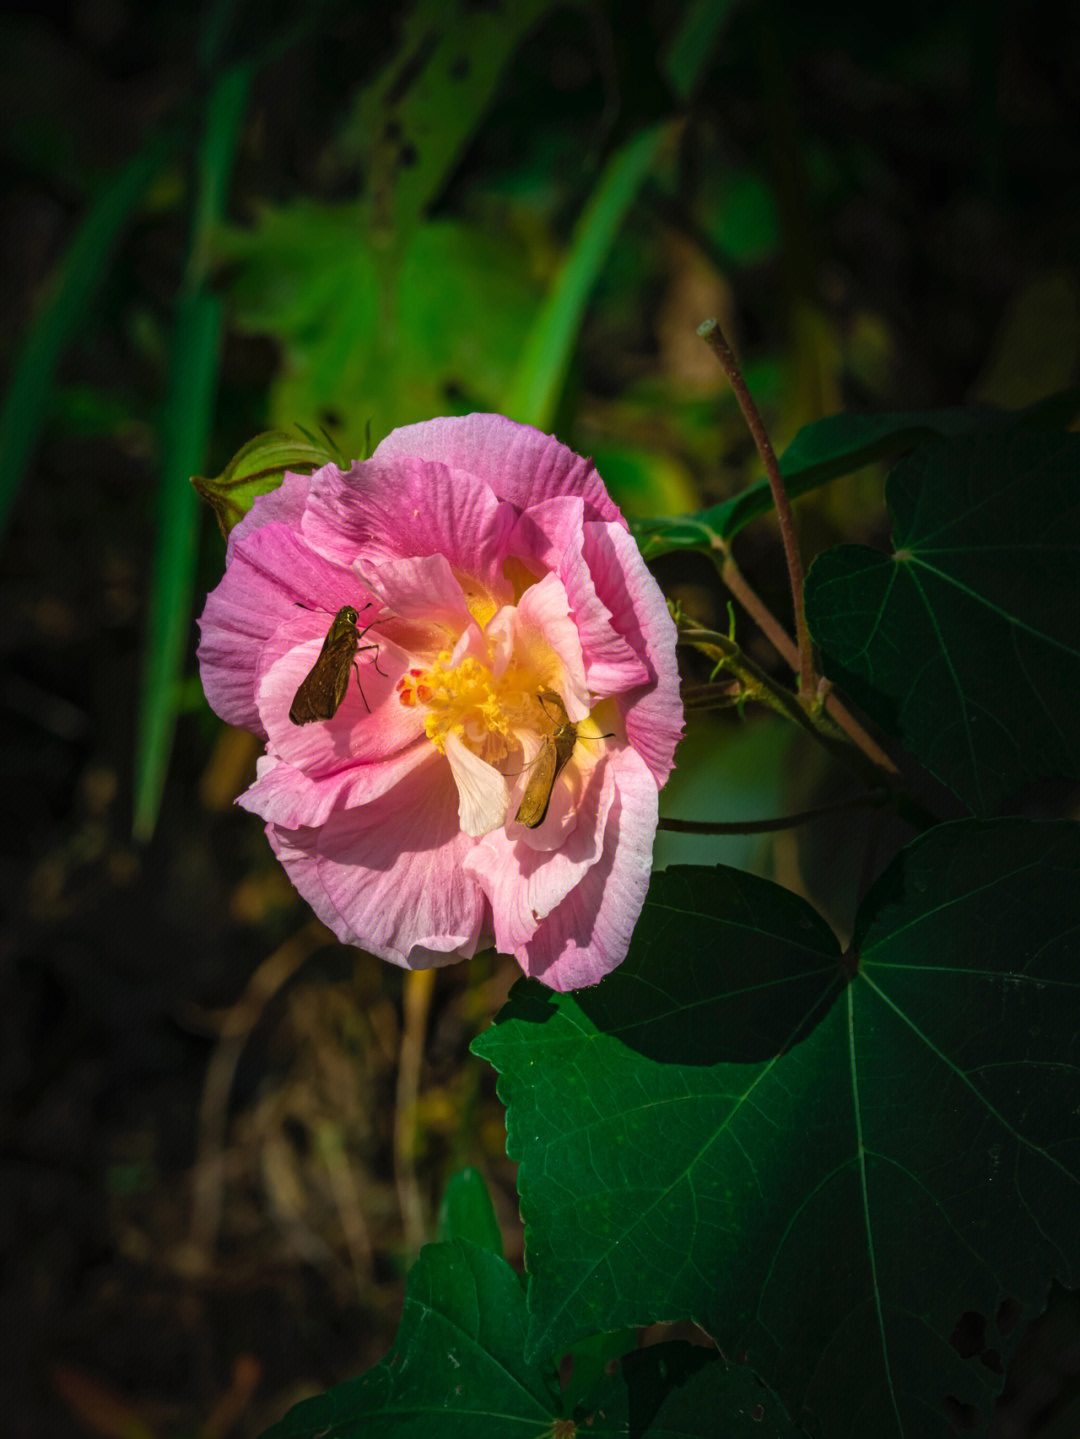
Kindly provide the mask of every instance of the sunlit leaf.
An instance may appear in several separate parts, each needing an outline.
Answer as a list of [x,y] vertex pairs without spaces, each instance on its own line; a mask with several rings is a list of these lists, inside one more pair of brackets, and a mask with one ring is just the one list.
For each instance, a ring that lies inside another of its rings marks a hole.
[[299,200],[279,209],[265,211],[254,229],[230,231],[220,239],[220,255],[236,265],[229,290],[238,323],[245,329],[275,337],[283,348],[283,368],[271,392],[271,417],[281,427],[327,425],[349,461],[363,454],[368,424],[380,437],[396,426],[452,411],[455,394],[469,396],[468,409],[497,409],[514,370],[538,298],[522,252],[509,237],[490,234],[444,219],[417,227],[400,255],[377,251],[362,229],[359,207]]
[[250,509],[255,499],[278,488],[287,472],[308,474],[330,462],[339,463],[341,457],[326,441],[321,444],[313,437],[298,438],[283,431],[271,431],[256,436],[245,444],[233,457],[220,476],[212,478],[193,476],[191,482],[198,493],[213,509],[224,537]]

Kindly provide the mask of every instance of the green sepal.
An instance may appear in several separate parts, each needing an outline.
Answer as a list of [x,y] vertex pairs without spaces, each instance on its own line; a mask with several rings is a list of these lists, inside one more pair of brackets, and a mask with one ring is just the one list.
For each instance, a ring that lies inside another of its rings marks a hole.
[[340,452],[332,453],[329,445],[318,442],[313,435],[300,439],[284,431],[276,430],[261,433],[246,443],[233,457],[220,476],[212,479],[193,475],[191,482],[198,493],[213,509],[224,537],[248,512],[257,498],[274,491],[280,486],[287,472],[309,474],[328,463],[340,463]]

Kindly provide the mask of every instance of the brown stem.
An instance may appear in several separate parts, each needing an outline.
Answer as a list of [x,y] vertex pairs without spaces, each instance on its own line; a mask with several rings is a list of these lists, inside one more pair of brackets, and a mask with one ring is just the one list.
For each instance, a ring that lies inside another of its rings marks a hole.
[[791,586],[798,644],[799,694],[810,697],[814,687],[813,648],[806,622],[803,595],[803,570],[790,503],[776,457],[761,416],[750,394],[737,362],[716,320],[710,318],[699,327],[697,333],[713,349],[732,387],[766,470],[782,535]]
[[879,790],[847,800],[834,802],[781,818],[741,822],[711,822],[661,818],[657,828],[671,832],[710,835],[731,835],[775,832],[795,827],[824,816],[866,806],[880,806],[888,799],[887,791]]
[[[728,548],[723,544],[712,552],[723,583],[756,622],[788,665],[795,671],[799,668],[799,650],[787,632],[746,580]],[[825,700],[825,711],[863,753],[889,775],[897,776],[900,772],[895,763],[850,713],[830,687]]]
[[747,612],[753,618],[781,656],[792,669],[799,672],[800,658],[797,647],[780,623],[745,579],[730,552],[726,548],[718,553],[714,552],[722,581]]
[[422,1059],[436,971],[432,969],[407,971],[404,986],[404,1011],[397,1085],[394,1130],[394,1173],[402,1213],[405,1249],[411,1255],[416,1255],[425,1238],[426,1222],[416,1163],[418,1146],[418,1105]]

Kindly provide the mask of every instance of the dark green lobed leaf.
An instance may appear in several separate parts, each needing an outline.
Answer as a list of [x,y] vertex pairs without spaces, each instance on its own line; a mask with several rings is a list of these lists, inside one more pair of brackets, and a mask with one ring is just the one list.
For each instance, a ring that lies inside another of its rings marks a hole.
[[1019,432],[927,446],[895,469],[885,491],[894,526],[894,554],[888,555],[860,546],[840,546],[817,557],[806,582],[807,618],[828,672],[887,732],[895,735],[976,813],[992,813],[1006,796],[1037,777],[1080,775],[1080,642],[1075,601],[1080,550],[1080,436]]
[[[999,1332],[994,1321],[1005,1298],[1039,1312],[1050,1282],[1080,1283],[1080,828],[1012,820],[943,825],[906,848],[870,893],[858,921],[859,970],[846,989],[835,982],[835,949],[801,900],[760,880],[737,902],[748,876],[687,870],[658,875],[628,961],[595,990],[555,996],[522,982],[497,1022],[474,1046],[498,1068],[525,1222],[529,1276],[530,1353],[559,1353],[580,1331],[691,1315],[731,1354],[741,1350],[794,1416],[819,1424],[823,1436],[947,1436],[947,1400],[972,1408],[983,1429],[1019,1333]],[[985,1316],[985,1356],[960,1357],[950,1338],[964,1313]],[[778,1006],[784,970],[796,1002]]]
[[[524,1346],[526,1317],[524,1292],[512,1268],[492,1252],[458,1240],[425,1247],[410,1274],[402,1321],[394,1347],[385,1360],[361,1376],[294,1407],[263,1439],[454,1439],[539,1439],[552,1435],[564,1409],[550,1368],[525,1363]],[[731,1366],[712,1350],[671,1342],[627,1355],[611,1375],[603,1374],[578,1409],[579,1431],[601,1439],[713,1439],[720,1434],[735,1439],[784,1439],[793,1432],[780,1406],[745,1366]]]

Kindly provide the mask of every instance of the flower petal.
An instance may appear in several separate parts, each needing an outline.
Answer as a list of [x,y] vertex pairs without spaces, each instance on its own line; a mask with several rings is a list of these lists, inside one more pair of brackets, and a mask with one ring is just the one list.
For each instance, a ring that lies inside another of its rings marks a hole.
[[589,867],[576,887],[542,919],[531,938],[513,950],[525,974],[561,992],[595,984],[624,959],[649,885],[658,812],[658,790],[645,761],[629,746],[614,752],[611,761],[616,797],[607,814],[601,859]]
[[[560,576],[566,588],[582,648],[588,689],[596,696],[614,696],[648,683],[651,678],[648,666],[616,626],[611,610],[598,593],[596,579],[585,556],[586,533],[580,533],[564,550],[559,569]],[[609,593],[618,587],[614,576],[605,574],[600,577]],[[629,539],[617,526],[611,526],[613,547],[620,544],[618,537]],[[600,528],[590,525],[589,531]]]
[[271,492],[256,498],[248,512],[230,531],[227,540],[226,563],[231,564],[235,546],[254,531],[272,523],[280,523],[291,529],[298,530],[310,487],[311,475],[285,472],[281,485]]
[[673,766],[674,751],[682,735],[684,719],[676,654],[677,631],[663,595],[647,567],[636,544],[628,533],[614,525],[586,524],[584,531],[583,553],[599,597],[611,613],[613,625],[646,664],[650,674],[649,683],[616,699],[625,721],[627,738],[649,765],[658,788],[664,785]]
[[456,572],[476,578],[495,606],[512,596],[501,570],[508,539],[517,517],[512,506],[501,503],[489,485],[469,471],[453,471],[445,464],[410,456],[386,460],[377,454],[372,459],[357,464],[344,476],[331,466],[314,474],[302,524],[304,533],[314,548],[343,564],[356,559],[369,574],[387,561],[441,555]]
[[239,806],[261,816],[265,820],[291,829],[322,826],[334,810],[365,804],[387,792],[418,765],[430,758],[431,746],[424,740],[420,740],[387,760],[348,767],[331,774],[314,777],[270,754],[258,758],[256,780],[236,801]]
[[558,496],[531,506],[521,514],[508,543],[509,554],[537,572],[558,571],[562,554],[583,531],[585,507],[581,499],[568,496]]
[[[515,619],[514,658],[517,663],[534,670],[542,677],[545,687],[560,693],[568,718],[575,723],[585,718],[590,709],[580,638],[572,617],[566,590],[557,575],[549,574],[526,591],[517,607]],[[552,669],[550,654],[553,649],[561,664],[557,670]]]
[[[464,868],[482,886],[490,902],[494,921],[496,946],[503,952],[515,953],[532,938],[541,920],[565,899],[602,855],[602,838],[615,793],[613,774],[607,762],[593,765],[579,798],[574,827],[563,837],[558,848],[539,849],[527,842],[533,836],[517,825],[487,834],[464,861]],[[551,820],[550,811],[544,829]]]
[[208,597],[200,622],[201,636],[198,653],[203,687],[210,705],[226,722],[265,735],[255,694],[256,674],[263,646],[281,624],[304,612],[299,605],[316,612],[312,625],[321,625],[324,636],[335,610],[348,603],[360,610],[370,598],[355,575],[315,554],[298,533],[277,522],[252,529],[236,540],[244,520],[234,529],[232,555],[221,582]]
[[457,787],[459,799],[459,820],[462,831],[473,838],[478,838],[504,825],[507,815],[509,788],[502,774],[467,747],[456,733],[451,732],[447,735],[445,752]]
[[484,480],[498,497],[509,500],[522,511],[558,494],[583,499],[587,517],[624,522],[590,459],[580,457],[553,437],[499,415],[477,413],[462,417],[439,418],[393,430],[377,447],[372,458],[380,461],[408,457],[439,461],[453,469],[465,471]]
[[357,570],[363,574],[369,586],[395,618],[425,627],[434,652],[453,644],[471,617],[460,582],[453,572],[445,556],[436,554],[426,557],[386,560],[366,570],[358,563]]
[[457,790],[445,761],[432,750],[432,762],[419,766],[390,792],[362,808],[336,812],[317,833],[318,877],[337,917],[331,926],[339,936],[399,965],[414,968],[416,947],[445,956],[443,961],[473,953],[487,914],[483,891],[463,870],[463,860],[475,843],[459,829]]

